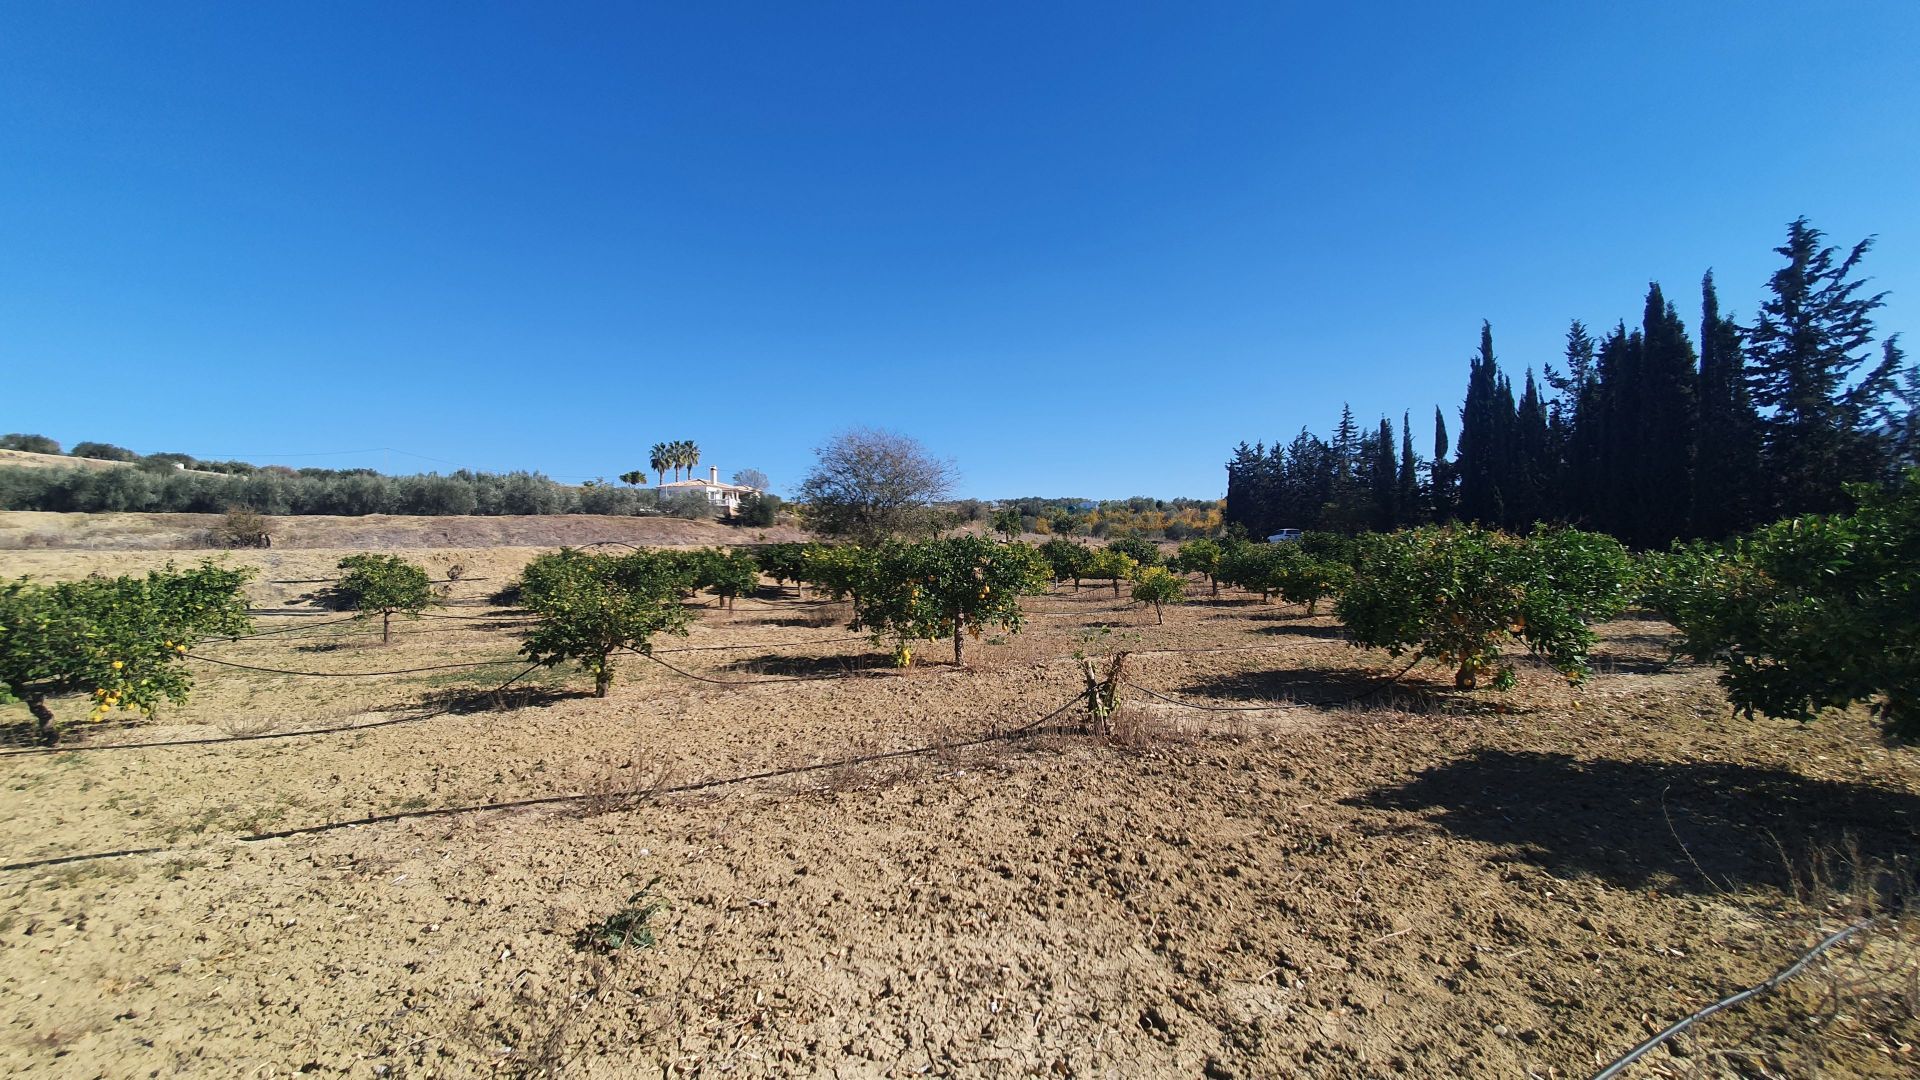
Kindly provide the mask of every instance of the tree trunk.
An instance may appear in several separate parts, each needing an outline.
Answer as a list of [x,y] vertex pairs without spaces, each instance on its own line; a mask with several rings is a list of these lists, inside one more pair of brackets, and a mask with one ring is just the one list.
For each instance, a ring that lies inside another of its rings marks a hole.
[[1120,596],[1120,579],[1116,577],[1112,581],[1113,594],[1117,598]]
[[1473,690],[1477,688],[1477,666],[1474,661],[1468,660],[1463,662],[1456,675],[1455,681],[1456,689],[1465,690]]
[[1154,604],[1156,615],[1156,624],[1161,626],[1164,622],[1162,606],[1161,602],[1156,600]]
[[1219,581],[1217,577],[1210,576],[1212,595],[1216,599],[1219,595]]
[[954,630],[953,634],[955,662],[957,667],[965,667],[964,649],[965,633],[962,621],[956,617],[953,626]]
[[391,612],[383,612],[383,644],[390,644],[390,624]]
[[604,698],[608,696],[612,677],[611,669],[604,657],[601,664],[595,671],[595,686],[594,697],[599,698]]
[[36,721],[36,734],[41,744],[51,746],[57,741],[57,734],[54,715],[45,702],[44,694],[22,694],[15,690],[15,696],[22,698]]

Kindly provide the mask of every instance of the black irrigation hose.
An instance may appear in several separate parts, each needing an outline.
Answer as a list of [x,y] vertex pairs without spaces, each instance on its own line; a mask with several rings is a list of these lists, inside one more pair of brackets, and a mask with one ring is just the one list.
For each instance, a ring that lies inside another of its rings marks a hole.
[[[946,742],[807,765],[784,767],[736,777],[707,780],[671,787],[602,794],[597,793],[545,796],[500,802],[397,812],[317,825],[244,835],[234,838],[240,843],[254,843],[323,833],[349,828],[413,819],[567,804],[597,799],[685,794],[745,783],[974,746],[1013,739],[1032,733],[1086,699],[1084,693],[1077,693],[1060,707],[1019,727],[960,742]],[[59,865],[137,855],[164,853],[181,848],[150,847],[51,857],[0,865],[0,871],[27,870]]]
[[871,639],[866,635],[854,635],[846,637],[822,639],[811,641],[776,643],[761,643],[734,645],[688,646],[654,649],[654,653],[674,653],[720,651],[739,651],[760,648],[770,649],[793,648],[804,646],[843,643],[853,641],[867,641]]
[[[16,749],[0,752],[0,758],[53,755],[57,754],[203,746],[360,732],[427,720],[449,713],[451,708],[442,708],[419,714],[365,723],[277,732],[231,735],[142,743],[90,744]],[[487,693],[499,693],[540,666],[536,662]]]
[[520,662],[520,657],[486,661],[435,665],[389,671],[367,672],[328,672],[298,671],[243,664],[186,652],[185,658],[241,670],[304,677],[353,678],[400,675],[434,671],[493,666]]
[[295,632],[302,632],[352,621],[360,616],[356,615],[317,624],[301,624],[232,637],[220,636],[198,639],[194,644],[202,644],[248,640]]
[[1760,984],[1729,996],[1682,1019],[1614,1061],[1594,1076],[1591,1080],[1610,1080],[1621,1075],[1627,1067],[1646,1053],[1687,1029],[1700,1020],[1776,988],[1796,975],[1812,961],[1831,947],[1871,926],[1879,917],[1865,919],[1829,936],[1791,965]]

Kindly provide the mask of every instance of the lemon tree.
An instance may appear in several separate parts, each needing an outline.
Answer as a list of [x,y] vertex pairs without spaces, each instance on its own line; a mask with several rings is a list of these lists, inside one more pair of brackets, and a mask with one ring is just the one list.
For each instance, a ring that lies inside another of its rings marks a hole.
[[1083,576],[1090,579],[1110,581],[1116,598],[1120,595],[1121,582],[1135,577],[1139,570],[1139,563],[1124,552],[1109,547],[1098,549],[1089,549],[1089,556],[1083,568]]
[[55,742],[59,730],[47,699],[73,693],[91,694],[90,720],[98,720],[119,709],[151,715],[163,701],[185,702],[193,679],[182,664],[189,645],[198,638],[237,637],[252,631],[241,590],[254,571],[207,563],[183,572],[170,565],[141,577],[121,577],[35,585],[23,579],[0,584],[0,697],[24,704],[34,719],[41,741]]
[[982,537],[965,535],[913,543],[890,543],[874,550],[855,598],[852,628],[892,634],[898,643],[896,659],[911,659],[906,642],[952,637],[956,665],[965,665],[965,638],[994,625],[1017,633],[1025,621],[1019,597],[1044,593],[1050,582],[1050,566],[1031,545],[1018,542],[997,544]]
[[643,551],[617,556],[563,550],[533,561],[522,575],[521,604],[536,615],[539,621],[526,632],[521,650],[532,662],[548,667],[571,661],[593,677],[595,697],[606,697],[614,675],[613,655],[623,649],[651,654],[653,636],[660,633],[685,634],[690,615],[679,599],[687,579],[683,568],[664,553]]

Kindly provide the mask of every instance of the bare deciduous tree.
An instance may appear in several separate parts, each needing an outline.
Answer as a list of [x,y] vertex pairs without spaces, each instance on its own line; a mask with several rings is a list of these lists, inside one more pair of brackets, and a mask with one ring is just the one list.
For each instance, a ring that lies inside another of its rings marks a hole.
[[803,519],[809,528],[822,535],[868,542],[931,527],[936,519],[931,504],[949,495],[958,475],[952,461],[933,457],[919,441],[899,433],[873,428],[856,428],[840,433],[816,450],[817,462],[799,489]]

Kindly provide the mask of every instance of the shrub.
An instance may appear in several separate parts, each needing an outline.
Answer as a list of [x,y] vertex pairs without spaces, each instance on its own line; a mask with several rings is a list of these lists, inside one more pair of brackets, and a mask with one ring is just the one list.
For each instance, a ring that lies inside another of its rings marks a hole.
[[1419,659],[1435,659],[1457,666],[1455,682],[1460,689],[1475,689],[1480,673],[1492,670],[1498,687],[1512,686],[1512,668],[1499,662],[1504,641],[1517,640],[1575,681],[1583,677],[1593,636],[1588,624],[1618,614],[1628,597],[1633,568],[1625,550],[1612,538],[1569,530],[1546,530],[1527,541],[1473,527],[1426,528],[1366,537],[1358,549],[1354,578],[1336,606],[1357,647],[1383,648],[1396,658],[1412,650]]
[[434,601],[429,575],[424,569],[395,555],[359,554],[342,559],[337,567],[347,572],[335,586],[335,591],[345,607],[365,615],[377,613],[382,617],[382,642],[390,642],[390,619],[396,612],[415,616]]
[[773,526],[777,521],[783,501],[777,496],[756,490],[741,497],[738,509],[734,517],[735,523],[746,527],[765,528]]
[[1913,471],[1890,493],[1859,485],[1848,490],[1859,504],[1852,514],[1806,516],[1766,526],[1722,552],[1699,544],[1649,559],[1646,600],[1683,632],[1687,654],[1722,667],[1721,681],[1736,709],[1807,722],[1821,709],[1876,699],[1874,708],[1888,733],[1904,739],[1920,739],[1920,471]]
[[232,506],[210,530],[211,541],[218,546],[232,548],[271,547],[271,536],[268,521],[264,516],[244,506]]
[[853,628],[892,633],[898,641],[897,657],[910,660],[905,641],[952,636],[956,666],[965,664],[965,636],[995,625],[1016,633],[1025,621],[1019,597],[1045,592],[1049,579],[1047,563],[1032,546],[1022,543],[995,543],[979,536],[964,535],[915,543],[889,543],[874,552],[854,600]]
[[1143,569],[1132,590],[1132,596],[1135,601],[1151,603],[1155,610],[1157,623],[1164,623],[1163,604],[1184,600],[1185,581],[1166,567],[1152,566]]
[[88,718],[98,720],[112,710],[137,710],[150,717],[162,701],[185,702],[192,679],[181,663],[190,643],[201,636],[237,637],[251,630],[241,589],[254,571],[228,568],[209,562],[187,571],[176,571],[171,564],[142,578],[91,579],[40,586],[17,580],[0,586],[0,698],[23,702],[35,718],[42,740],[51,743],[57,738],[54,715],[45,703],[49,697],[78,692],[91,692],[94,704]]
[[535,559],[522,574],[522,603],[540,619],[526,634],[521,652],[538,665],[553,666],[569,660],[594,677],[595,697],[606,697],[613,677],[612,654],[623,649],[651,655],[651,638],[660,632],[684,634],[690,618],[679,597],[686,580],[682,568],[664,553],[641,551],[618,557],[566,550]]

